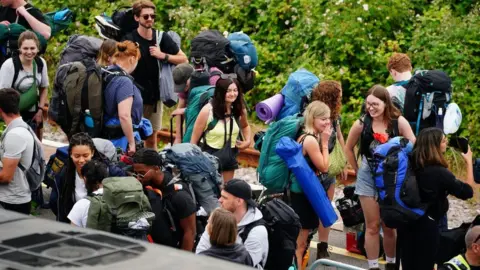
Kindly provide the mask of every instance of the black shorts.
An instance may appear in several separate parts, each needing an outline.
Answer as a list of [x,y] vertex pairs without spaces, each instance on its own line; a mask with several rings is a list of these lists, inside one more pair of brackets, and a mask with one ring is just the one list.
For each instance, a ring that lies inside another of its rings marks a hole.
[[206,152],[214,156],[216,156],[219,160],[219,170],[220,172],[227,171],[233,171],[239,168],[238,162],[237,159],[239,152],[237,147],[231,149],[230,155],[226,156],[219,156],[219,154],[221,149],[212,148],[206,144],[202,144],[202,151]]
[[291,204],[292,208],[299,216],[302,229],[306,229],[311,230],[319,227],[319,219],[313,207],[304,193],[297,193],[291,192],[290,194],[291,200]]

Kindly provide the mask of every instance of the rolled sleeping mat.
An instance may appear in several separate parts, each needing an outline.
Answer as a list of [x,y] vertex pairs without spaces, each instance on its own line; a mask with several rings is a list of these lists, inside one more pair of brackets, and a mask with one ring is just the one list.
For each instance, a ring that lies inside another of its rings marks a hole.
[[335,223],[338,218],[332,205],[324,189],[313,170],[309,166],[304,157],[302,151],[302,145],[301,145],[289,137],[282,137],[276,147],[276,152],[286,163],[289,170],[293,172],[303,191],[307,197],[321,221],[324,227],[329,227]]
[[256,108],[257,117],[268,124],[269,123],[275,119],[277,115],[280,111],[283,105],[284,101],[284,97],[280,94],[277,94],[257,104],[255,110]]

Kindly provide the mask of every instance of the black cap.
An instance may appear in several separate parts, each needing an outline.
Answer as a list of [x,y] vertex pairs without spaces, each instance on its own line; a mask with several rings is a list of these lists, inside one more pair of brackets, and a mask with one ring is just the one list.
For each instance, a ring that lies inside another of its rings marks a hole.
[[234,178],[227,182],[223,190],[231,194],[236,197],[243,199],[247,204],[247,205],[252,207],[256,207],[256,204],[252,198],[252,191],[250,185],[243,180]]

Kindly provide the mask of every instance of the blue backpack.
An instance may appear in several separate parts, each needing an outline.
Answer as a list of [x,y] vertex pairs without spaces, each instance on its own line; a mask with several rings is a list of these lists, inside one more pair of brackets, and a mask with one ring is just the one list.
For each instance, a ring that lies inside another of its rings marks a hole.
[[244,70],[249,71],[254,68],[258,65],[258,56],[257,51],[252,41],[248,35],[242,32],[237,32],[229,34],[228,38],[230,42],[229,48],[233,55],[236,63]]
[[378,191],[378,200],[380,208],[380,214],[381,218],[388,228],[398,228],[410,224],[425,215],[426,205],[421,202],[417,180],[410,163],[409,154],[412,149],[412,144],[406,139],[402,137],[394,137],[386,143],[376,147],[373,158],[375,165],[374,179],[376,187]]
[[277,121],[282,119],[288,116],[295,115],[301,112],[302,108],[302,104],[309,98],[313,89],[320,81],[318,77],[309,71],[303,68],[294,72],[290,75],[286,84],[281,91],[281,93],[284,97],[284,103],[282,108],[278,114],[276,118]]

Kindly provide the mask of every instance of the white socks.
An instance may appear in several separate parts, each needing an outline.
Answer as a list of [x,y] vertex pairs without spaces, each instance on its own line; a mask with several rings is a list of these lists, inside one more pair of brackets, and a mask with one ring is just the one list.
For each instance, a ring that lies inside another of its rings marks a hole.
[[389,263],[395,263],[396,262],[396,258],[395,257],[391,258],[387,256],[386,257],[386,262]]
[[368,264],[370,269],[373,268],[379,268],[379,266],[378,259],[373,259],[375,260],[368,260]]

